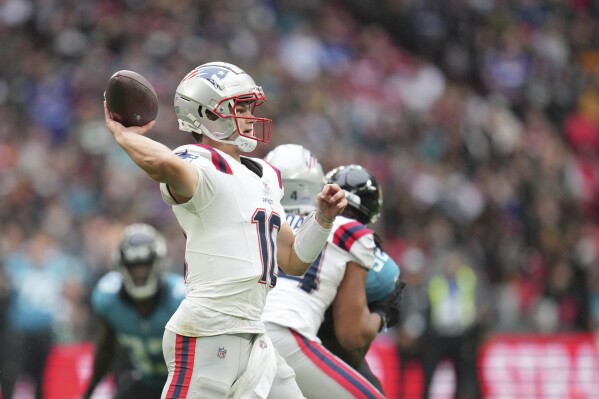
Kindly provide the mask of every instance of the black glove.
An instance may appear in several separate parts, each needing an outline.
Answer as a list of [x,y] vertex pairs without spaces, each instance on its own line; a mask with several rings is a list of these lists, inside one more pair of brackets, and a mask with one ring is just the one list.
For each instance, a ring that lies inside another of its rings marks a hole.
[[377,302],[370,304],[370,308],[371,312],[379,314],[382,318],[381,329],[380,330],[395,326],[398,322],[401,305],[402,293],[406,283],[402,281],[398,281],[394,290],[388,296]]

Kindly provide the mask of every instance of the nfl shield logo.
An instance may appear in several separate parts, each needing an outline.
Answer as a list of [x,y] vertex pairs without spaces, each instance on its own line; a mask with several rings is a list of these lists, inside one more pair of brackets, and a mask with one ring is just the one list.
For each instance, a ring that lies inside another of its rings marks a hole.
[[263,349],[267,348],[267,345],[265,341],[264,340],[260,340],[259,342],[259,346],[262,350]]
[[217,354],[218,358],[223,359],[226,357],[227,350],[223,347],[219,347],[218,352]]
[[263,187],[263,191],[265,195],[270,195],[271,193],[271,189],[268,183],[264,181],[262,183]]

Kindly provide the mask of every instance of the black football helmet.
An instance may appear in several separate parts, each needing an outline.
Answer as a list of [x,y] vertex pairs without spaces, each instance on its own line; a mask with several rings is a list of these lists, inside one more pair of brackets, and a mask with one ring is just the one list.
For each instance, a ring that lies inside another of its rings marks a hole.
[[351,164],[353,165],[340,166],[328,172],[325,177],[326,182],[330,184],[336,183],[345,191],[349,209],[357,216],[354,218],[365,225],[373,223],[379,218],[382,206],[383,198],[382,190],[372,173],[365,168],[359,165]]
[[[165,238],[153,227],[147,224],[141,223],[135,223],[127,227],[124,232],[115,254],[117,270],[122,274],[124,287],[126,291],[133,299],[138,300],[146,299],[154,295],[159,289],[161,277],[166,270],[167,246]],[[135,265],[143,265],[148,270],[140,275],[139,272],[134,272]]]

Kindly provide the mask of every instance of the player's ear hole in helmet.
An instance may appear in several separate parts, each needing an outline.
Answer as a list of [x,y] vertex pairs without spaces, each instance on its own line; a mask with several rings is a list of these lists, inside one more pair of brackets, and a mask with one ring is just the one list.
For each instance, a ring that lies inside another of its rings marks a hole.
[[326,182],[330,184],[335,183],[339,185],[346,193],[346,197],[348,201],[348,205],[342,215],[355,219],[365,225],[375,223],[379,217],[382,209],[383,195],[382,190],[373,174],[365,168],[359,165],[352,164],[338,167],[328,172],[325,177]]
[[215,113],[208,109],[205,110],[205,112],[203,111],[203,107],[200,105],[198,108],[198,114],[201,115],[202,115],[204,112],[206,118],[211,121],[216,121],[219,117]]
[[122,275],[125,292],[132,298],[138,300],[146,299],[156,294],[160,287],[160,280],[165,270],[167,254],[167,244],[163,236],[152,226],[142,223],[137,223],[128,226],[124,232],[115,255],[117,269]]
[[291,214],[306,215],[317,207],[317,196],[324,186],[324,173],[321,165],[313,154],[301,145],[293,144],[278,145],[266,155],[264,159],[279,170],[281,174],[281,178],[284,188],[284,195],[280,202],[287,213]]

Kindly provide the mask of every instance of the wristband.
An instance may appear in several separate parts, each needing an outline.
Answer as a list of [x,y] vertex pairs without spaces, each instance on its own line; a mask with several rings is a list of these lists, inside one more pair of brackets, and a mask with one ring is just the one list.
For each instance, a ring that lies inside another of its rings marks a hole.
[[320,254],[326,243],[331,229],[327,229],[321,226],[316,220],[314,216],[316,212],[311,212],[307,218],[303,222],[295,236],[294,245],[294,249],[297,256],[302,262],[309,264],[313,263]]
[[336,217],[330,218],[326,217],[318,208],[317,213],[317,214],[324,222],[328,223],[332,223],[331,224],[335,221]]

